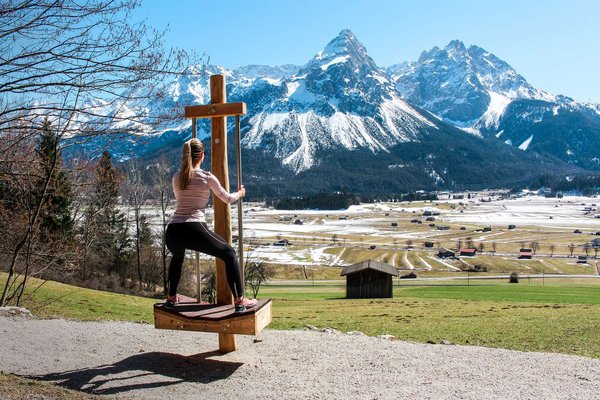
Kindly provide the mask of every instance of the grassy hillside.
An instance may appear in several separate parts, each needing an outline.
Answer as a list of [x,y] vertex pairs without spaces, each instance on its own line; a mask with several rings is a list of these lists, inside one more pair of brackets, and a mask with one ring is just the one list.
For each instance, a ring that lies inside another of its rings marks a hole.
[[[43,282],[37,279],[30,279],[24,295],[21,302],[21,306],[27,308],[35,315],[41,318],[53,318],[57,317],[82,320],[117,320],[149,323],[153,321],[153,314],[152,305],[159,300],[112,293],[83,288],[50,281]],[[0,287],[4,289],[6,274],[0,273]]]
[[[416,282],[394,288],[394,299],[345,299],[345,287],[342,283],[328,284],[316,281],[314,285],[305,281],[290,285],[276,284],[265,286],[260,297],[273,297],[273,319],[270,329],[301,329],[308,325],[337,328],[342,331],[361,331],[369,335],[391,334],[402,340],[439,343],[443,339],[457,344],[478,345],[518,350],[556,352],[600,358],[600,335],[596,334],[600,322],[600,282],[594,279],[572,281],[565,279],[542,282],[536,281],[509,284],[504,281],[488,282],[472,282],[469,286],[457,284],[450,286],[439,283],[427,287]],[[52,282],[41,285],[39,281],[32,280],[22,305],[41,318],[58,317],[86,320],[120,320],[153,323],[152,306],[157,300],[90,290]],[[0,284],[6,276],[0,274]]]

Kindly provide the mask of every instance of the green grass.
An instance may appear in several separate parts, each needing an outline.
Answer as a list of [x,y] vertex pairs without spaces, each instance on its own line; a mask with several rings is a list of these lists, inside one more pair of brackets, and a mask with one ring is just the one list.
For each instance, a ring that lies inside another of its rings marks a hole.
[[[139,322],[153,322],[152,304],[157,303],[156,299],[125,295],[76,287],[69,285],[48,281],[41,285],[42,281],[31,278],[21,301],[21,306],[28,308],[35,315],[42,318],[51,318],[58,317],[82,320],[117,320]],[[0,277],[0,289],[4,288],[7,275],[1,272]]]
[[492,284],[488,285],[476,284],[471,286],[454,286],[412,287],[399,288],[395,290],[394,297],[426,299],[437,299],[506,302],[530,303],[561,304],[600,305],[600,285],[586,286],[574,286],[547,284],[540,286],[521,284]]
[[[600,358],[600,336],[597,331],[600,324],[600,283],[595,280],[546,280],[543,286],[540,279],[508,285],[505,280],[485,281],[458,281],[449,286],[447,281],[426,286],[417,282],[407,282],[394,287],[394,299],[345,299],[345,284],[343,280],[333,283],[315,282],[314,287],[309,281],[286,285],[275,284],[264,286],[259,297],[273,297],[273,319],[270,329],[300,329],[308,325],[334,328],[344,331],[358,330],[370,335],[391,334],[402,340],[437,343],[444,339],[456,344],[477,345],[527,351],[558,352]],[[22,305],[41,317],[59,317],[86,320],[121,320],[153,323],[152,305],[156,300],[89,290],[47,281],[33,294],[29,288]],[[0,274],[0,285],[6,278],[6,274]],[[32,280],[32,284],[39,285],[39,281]]]
[[497,284],[489,286],[455,286],[401,287],[395,288],[395,299],[368,299],[346,300],[344,287],[319,287],[318,293],[307,287],[267,287],[262,295],[274,298],[274,319],[270,327],[278,329],[297,329],[309,325],[335,328],[343,331],[358,330],[370,335],[391,334],[403,340],[438,343],[444,339],[457,344],[478,345],[527,351],[558,352],[600,358],[600,337],[597,333],[597,328],[600,324],[600,286],[571,286],[567,284],[536,286]]

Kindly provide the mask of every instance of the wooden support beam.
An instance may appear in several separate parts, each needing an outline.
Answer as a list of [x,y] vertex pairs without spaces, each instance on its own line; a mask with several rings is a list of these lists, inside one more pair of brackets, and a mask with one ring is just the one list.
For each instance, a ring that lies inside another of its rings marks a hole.
[[[246,114],[246,105],[244,102],[220,104],[213,100],[212,104],[192,106],[185,107],[185,118],[207,118],[231,116],[242,115]],[[212,75],[215,76],[222,76],[220,75]]]
[[[211,171],[220,182],[226,191],[230,191],[228,172],[226,117],[218,117],[212,116],[211,121]],[[231,207],[213,195],[214,215],[215,233],[228,243],[232,244]],[[216,300],[218,305],[226,305],[233,304],[233,297],[228,284],[224,262],[216,258]],[[211,106],[216,106],[226,102],[226,92],[225,79],[223,75],[211,75],[210,80]],[[224,333],[219,333],[219,350],[223,353],[231,352],[236,350],[236,344],[235,335]]]

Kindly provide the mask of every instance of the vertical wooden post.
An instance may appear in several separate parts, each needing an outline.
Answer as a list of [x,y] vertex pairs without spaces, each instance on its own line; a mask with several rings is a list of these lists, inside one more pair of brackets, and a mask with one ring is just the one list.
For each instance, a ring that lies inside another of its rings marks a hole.
[[[225,190],[229,192],[229,185],[227,151],[227,142],[226,117],[213,117],[211,120],[211,166],[212,172],[221,183]],[[231,245],[232,242],[231,213],[230,205],[224,203],[213,195],[215,233],[220,236]],[[216,259],[216,287],[217,304],[233,304],[233,297],[227,281],[226,275],[225,266],[222,260]],[[226,89],[224,75],[211,75],[210,80],[211,104],[226,103]],[[223,353],[231,352],[236,350],[236,342],[235,335],[219,333],[219,350]]]
[[[243,245],[244,241],[243,236],[243,214],[242,197],[237,202],[238,228],[238,257],[241,277],[244,282],[244,260]],[[241,147],[240,132],[240,116],[236,115],[235,133],[236,145],[237,184],[238,191],[242,185]]]

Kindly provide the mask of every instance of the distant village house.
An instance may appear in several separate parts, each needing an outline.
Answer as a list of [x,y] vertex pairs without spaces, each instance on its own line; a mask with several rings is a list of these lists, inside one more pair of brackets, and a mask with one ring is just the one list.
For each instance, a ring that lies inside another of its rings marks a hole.
[[533,254],[533,250],[529,248],[522,248],[519,250],[519,254],[518,258],[521,259],[532,259]]
[[462,248],[464,249],[460,249],[460,256],[471,256],[471,257],[476,255],[477,249],[473,248]]
[[441,258],[446,258],[455,257],[455,252],[452,251],[444,248],[440,248],[437,254],[438,257]]

